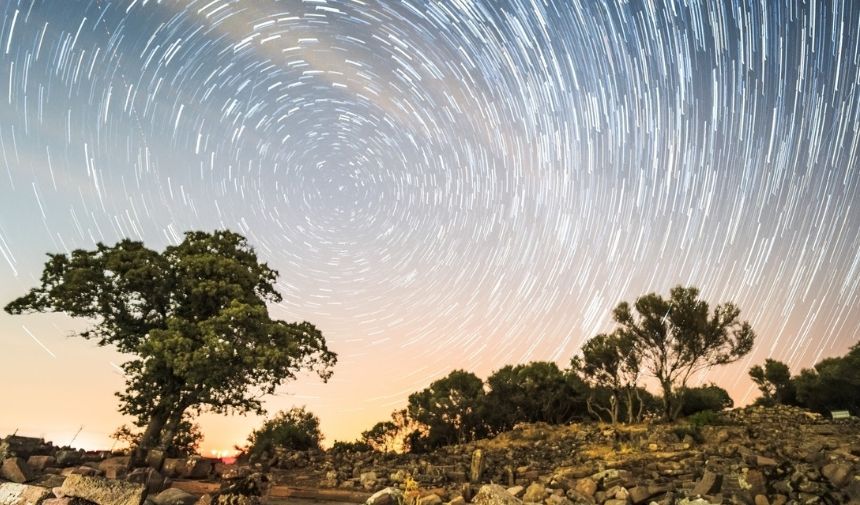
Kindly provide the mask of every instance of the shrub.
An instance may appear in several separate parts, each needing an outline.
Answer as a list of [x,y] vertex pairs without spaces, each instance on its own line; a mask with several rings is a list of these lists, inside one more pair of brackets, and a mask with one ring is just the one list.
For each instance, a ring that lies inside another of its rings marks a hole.
[[294,407],[288,411],[280,411],[273,418],[266,421],[262,427],[252,432],[248,438],[249,444],[247,452],[252,458],[258,458],[273,454],[275,448],[283,448],[295,450],[305,450],[318,448],[323,438],[319,426],[320,422],[318,417],[303,407]]

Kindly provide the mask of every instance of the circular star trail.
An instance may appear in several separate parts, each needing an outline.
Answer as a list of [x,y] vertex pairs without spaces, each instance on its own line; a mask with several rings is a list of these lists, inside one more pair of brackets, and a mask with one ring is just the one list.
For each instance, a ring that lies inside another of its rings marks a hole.
[[[505,364],[540,359],[566,364],[585,339],[611,327],[611,307],[650,291],[665,293],[676,284],[694,284],[713,302],[734,300],[760,336],[750,360],[696,379],[718,381],[742,403],[752,388],[744,372],[751,362],[774,356],[798,368],[843,351],[857,340],[860,317],[860,6],[855,2],[666,2],[514,0],[97,1],[9,0],[0,4],[0,291],[6,301],[36,283],[45,251],[64,252],[130,236],[157,248],[178,241],[183,230],[229,228],[244,234],[280,275],[283,303],[271,308],[276,318],[310,320],[322,329],[341,358],[330,385],[301,380],[269,405],[309,404],[333,438],[350,438],[404,402],[406,395],[457,367],[485,374]],[[19,320],[3,314],[0,326],[19,366],[48,366],[60,376],[79,373],[84,359],[93,381],[116,375],[102,351],[87,347],[86,358],[68,353],[86,343],[63,341],[71,321],[46,315]],[[113,382],[102,384],[105,409],[111,409]]]

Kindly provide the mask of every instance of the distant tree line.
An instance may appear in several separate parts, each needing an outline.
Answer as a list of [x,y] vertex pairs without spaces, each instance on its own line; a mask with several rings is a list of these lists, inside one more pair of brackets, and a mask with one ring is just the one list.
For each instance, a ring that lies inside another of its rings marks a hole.
[[760,390],[761,395],[754,403],[769,406],[779,404],[800,406],[824,414],[837,410],[847,410],[854,416],[860,415],[860,343],[852,346],[845,356],[826,358],[818,363],[812,368],[802,369],[798,375],[792,376],[788,364],[768,358],[763,365],[756,365],[750,369],[749,374]]
[[[425,452],[441,446],[467,442],[509,430],[518,423],[542,422],[556,424],[592,419],[613,423],[639,423],[647,413],[669,421],[704,410],[720,410],[734,405],[725,389],[712,384],[700,387],[688,387],[689,378],[697,372],[738,360],[751,351],[755,336],[749,324],[739,319],[740,310],[733,303],[722,303],[712,308],[700,297],[698,288],[678,286],[672,289],[668,298],[652,293],[638,298],[633,305],[623,302],[612,311],[616,327],[612,332],[596,335],[584,344],[579,355],[573,357],[568,368],[561,369],[556,363],[540,361],[506,366],[494,372],[484,381],[469,371],[455,370],[408,397],[407,407],[394,412],[390,420],[379,422],[353,442],[336,442],[332,449]],[[661,395],[655,396],[643,387],[647,376],[658,383]]]

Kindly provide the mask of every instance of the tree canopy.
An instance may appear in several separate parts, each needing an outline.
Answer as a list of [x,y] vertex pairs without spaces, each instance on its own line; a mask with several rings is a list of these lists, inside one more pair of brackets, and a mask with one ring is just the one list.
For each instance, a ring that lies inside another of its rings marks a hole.
[[126,239],[110,247],[99,242],[93,250],[76,250],[68,254],[49,254],[38,286],[4,307],[11,315],[32,312],[61,312],[91,321],[92,325],[78,335],[133,356],[122,365],[126,378],[126,390],[118,394],[122,412],[137,417],[140,425],[147,425],[140,444],[143,451],[160,444],[164,448],[172,444],[185,411],[206,409],[216,412],[263,412],[261,398],[305,368],[315,371],[324,381],[331,375],[337,356],[328,349],[322,333],[309,322],[293,323],[270,319],[266,303],[280,302],[281,296],[274,287],[279,273],[261,261],[243,236],[229,231],[202,232],[186,232],[183,241],[160,252],[145,247],[143,243]]
[[707,302],[699,298],[699,290],[694,287],[677,286],[671,289],[669,298],[665,299],[656,293],[647,294],[638,298],[632,307],[626,302],[621,303],[614,309],[614,318],[623,332],[632,338],[641,357],[643,368],[659,382],[663,395],[663,415],[666,420],[675,419],[681,411],[683,404],[683,397],[676,394],[676,389],[685,387],[690,376],[698,371],[736,361],[750,352],[756,336],[749,323],[739,319],[740,311],[731,301],[716,305],[712,311]]

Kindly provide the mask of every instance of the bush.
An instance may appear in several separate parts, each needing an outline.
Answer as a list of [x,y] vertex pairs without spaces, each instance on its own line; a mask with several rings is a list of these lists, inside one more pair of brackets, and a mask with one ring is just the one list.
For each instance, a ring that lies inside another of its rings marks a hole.
[[335,441],[330,449],[331,452],[338,453],[360,453],[373,451],[373,448],[368,444],[359,440],[350,442],[340,441]]
[[692,426],[697,428],[705,426],[717,426],[725,424],[724,418],[718,413],[711,410],[703,410],[692,415],[687,418],[688,423]]
[[294,407],[288,411],[280,411],[273,418],[266,421],[262,427],[252,432],[248,438],[249,444],[247,452],[251,458],[264,458],[273,455],[275,447],[296,450],[318,449],[323,438],[319,426],[320,422],[318,417],[303,407]]
[[714,384],[693,388],[684,388],[679,391],[679,395],[683,395],[683,402],[681,412],[683,416],[688,417],[696,413],[708,410],[716,412],[733,406],[733,401],[726,390]]

